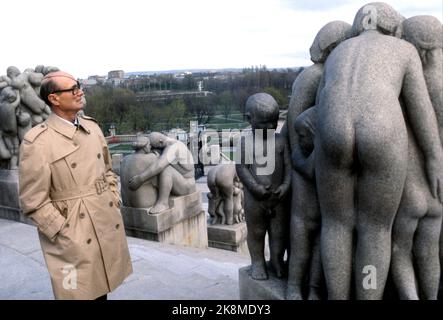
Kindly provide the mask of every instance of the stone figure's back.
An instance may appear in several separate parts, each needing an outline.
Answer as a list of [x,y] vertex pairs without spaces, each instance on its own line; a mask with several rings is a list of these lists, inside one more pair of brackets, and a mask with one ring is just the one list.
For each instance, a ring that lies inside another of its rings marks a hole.
[[129,180],[136,175],[140,174],[145,170],[153,163],[158,160],[158,156],[152,153],[147,154],[134,154],[124,157],[121,164],[121,187],[122,201],[124,206],[138,208],[149,208],[153,206],[157,199],[157,190],[155,187],[157,178],[155,177],[145,182],[135,191],[130,190],[128,186],[129,184]]

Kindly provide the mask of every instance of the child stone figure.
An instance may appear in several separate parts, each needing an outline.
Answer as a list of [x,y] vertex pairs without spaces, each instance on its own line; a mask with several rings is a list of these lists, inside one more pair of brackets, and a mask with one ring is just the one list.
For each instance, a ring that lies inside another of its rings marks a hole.
[[[237,161],[236,168],[237,174],[244,186],[245,215],[248,232],[247,241],[251,258],[252,278],[258,280],[264,280],[268,278],[265,262],[264,249],[266,232],[268,231],[271,266],[279,278],[284,277],[286,273],[283,258],[288,243],[289,209],[284,198],[290,188],[290,174],[291,166],[288,146],[285,137],[275,132],[279,115],[279,106],[273,97],[265,93],[258,93],[249,97],[246,103],[245,111],[252,128],[251,137],[243,136],[240,143],[241,161]],[[253,149],[248,142],[248,137],[252,141]],[[248,146],[252,153],[248,153]],[[247,157],[252,155],[252,159]]]

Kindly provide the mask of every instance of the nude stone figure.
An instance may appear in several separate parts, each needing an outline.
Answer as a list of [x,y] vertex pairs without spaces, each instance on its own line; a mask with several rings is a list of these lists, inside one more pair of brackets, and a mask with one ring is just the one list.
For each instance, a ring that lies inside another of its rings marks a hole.
[[[440,202],[432,196],[426,176],[424,158],[409,124],[409,119],[406,118],[409,142],[408,147],[408,171],[400,206],[393,227],[392,262],[392,274],[400,299],[416,300],[420,299],[437,300],[440,273],[439,256],[439,239],[441,230],[442,206]],[[443,133],[442,102],[443,87],[442,62],[442,26],[437,18],[430,16],[416,16],[403,21],[404,38],[417,48],[422,62],[426,83],[439,125],[440,137]]]
[[[209,204],[208,211],[213,218],[213,223],[226,224],[230,225],[241,222],[239,217],[241,208],[238,208],[238,202],[241,198],[240,192],[243,192],[237,187],[235,187],[235,183],[240,181],[236,173],[235,164],[231,164],[220,164],[209,170],[207,177],[207,182],[210,193],[208,193]],[[236,202],[237,208],[233,209]]]
[[158,197],[157,186],[158,186],[157,175],[147,180],[135,190],[131,190],[129,187],[129,182],[132,177],[142,173],[149,168],[152,164],[158,160],[159,155],[151,151],[151,146],[148,137],[144,136],[138,136],[136,141],[133,144],[134,153],[123,158],[120,167],[121,191],[123,205],[127,207],[140,208],[151,208],[155,203]]
[[31,110],[33,114],[36,118],[33,125],[44,120],[41,117],[41,112],[45,109],[46,105],[42,99],[38,96],[34,89],[29,82],[28,75],[27,73],[20,73],[20,70],[13,66],[11,66],[6,70],[7,75],[11,80],[11,86],[16,89],[19,90],[20,94],[21,103]]
[[146,170],[141,173],[136,175],[129,180],[129,188],[134,191],[138,189],[144,182],[156,176],[158,180],[158,198],[154,206],[150,209],[150,213],[157,214],[169,209],[169,204],[168,200],[170,195],[182,196],[190,194],[196,191],[194,175],[194,163],[192,154],[182,142],[166,136],[158,132],[154,132],[148,135],[152,148],[160,150],[161,154],[158,160],[151,164]]
[[[350,299],[353,249],[353,232],[356,231],[356,243],[354,273],[356,299],[382,299],[391,257],[391,229],[401,198],[406,177],[408,161],[408,137],[399,97],[401,92],[405,102],[405,110],[425,160],[426,173],[433,197],[442,199],[443,152],[439,140],[436,120],[424,79],[420,58],[412,45],[400,39],[403,17],[387,4],[376,2],[365,6],[358,11],[353,26],[356,36],[341,43],[331,54],[325,64],[324,74],[320,85],[319,100],[317,106],[317,127],[315,139],[315,171],[318,195],[322,217],[321,245],[322,259],[329,299]],[[368,287],[364,280],[368,272],[376,272],[375,283]]]
[[0,152],[6,160],[5,156],[9,156],[9,169],[18,169],[18,161],[19,145],[17,119],[16,112],[17,114],[17,108],[20,102],[18,92],[11,87],[7,87],[0,91],[0,138],[2,138],[4,143],[0,147],[6,146],[7,152],[4,150]]
[[[323,65],[329,55],[336,46],[349,37],[351,28],[348,23],[340,21],[333,21],[322,27],[316,36],[310,49],[311,59],[315,64],[304,70],[294,82],[292,94],[287,117],[287,129],[291,148],[293,168],[292,173],[292,192],[291,211],[290,234],[291,252],[289,260],[289,268],[288,283],[286,295],[287,299],[302,299],[303,284],[309,276],[309,284],[308,299],[318,299],[321,275],[321,268],[319,256],[320,216],[314,177],[314,160],[313,143],[315,124],[311,126],[311,132],[309,132],[309,121],[300,120],[299,116],[315,104],[318,87],[323,70]],[[297,165],[297,159],[302,160]],[[317,265],[311,262],[317,260]],[[307,271],[311,265],[311,272]]]
[[[264,254],[265,236],[267,231],[269,236],[270,260],[277,277],[284,277],[286,273],[283,257],[288,244],[288,234],[289,210],[285,197],[290,187],[290,157],[286,137],[275,132],[279,115],[279,106],[273,97],[265,93],[258,93],[249,97],[246,103],[246,113],[252,128],[252,142],[255,152],[251,155],[252,161],[247,162],[247,146],[245,145],[246,137],[242,137],[240,148],[242,162],[236,162],[237,174],[244,186],[244,209],[248,233],[246,238],[251,259],[251,278],[258,280],[264,280],[268,278]],[[274,151],[275,166],[271,172],[260,172],[265,163],[263,158],[265,154],[269,156]],[[268,139],[274,139],[275,145],[274,150],[268,149]],[[257,152],[258,147],[263,147],[264,153]]]

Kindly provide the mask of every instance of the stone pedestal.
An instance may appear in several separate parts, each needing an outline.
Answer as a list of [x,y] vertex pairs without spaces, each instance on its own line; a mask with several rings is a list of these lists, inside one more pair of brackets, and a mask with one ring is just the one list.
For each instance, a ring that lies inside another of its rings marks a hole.
[[233,251],[241,253],[248,253],[247,242],[246,243],[247,232],[246,223],[244,222],[231,225],[224,225],[220,224],[208,225],[208,241],[209,247]]
[[19,183],[18,170],[0,170],[0,218],[17,221],[32,224],[29,218],[25,218],[22,212],[19,199]]
[[141,208],[121,207],[121,211],[125,226],[126,234],[129,236],[166,243],[184,245],[201,248],[207,248],[208,244],[206,217],[205,213],[202,209],[201,197],[200,192],[196,192],[186,196],[170,197],[170,209],[155,215],[149,213],[149,208]]
[[239,269],[239,290],[240,300],[285,300],[286,284],[287,278],[281,279],[276,277],[275,273],[270,269],[268,263],[268,272],[269,278],[266,280],[255,280],[251,278],[251,266],[247,266]]

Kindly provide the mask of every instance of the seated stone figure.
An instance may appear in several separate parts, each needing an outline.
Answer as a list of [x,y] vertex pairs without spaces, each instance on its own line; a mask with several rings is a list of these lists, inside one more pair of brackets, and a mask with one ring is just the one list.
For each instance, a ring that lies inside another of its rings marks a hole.
[[213,168],[208,172],[207,179],[208,187],[210,191],[208,195],[209,202],[208,213],[213,217],[212,222],[214,224],[226,224],[230,225],[241,222],[242,209],[241,199],[243,195],[239,194],[243,192],[239,185],[241,184],[235,170],[235,165],[233,164],[220,164]]
[[153,177],[145,181],[140,187],[135,190],[131,190],[129,187],[129,180],[133,177],[144,172],[151,165],[158,160],[159,155],[151,151],[151,147],[149,139],[145,136],[138,136],[136,141],[133,145],[134,153],[123,158],[120,168],[121,190],[123,205],[127,207],[140,208],[149,208],[154,205],[158,197],[157,188],[157,176]]
[[192,154],[182,142],[168,137],[158,132],[152,132],[148,137],[152,147],[161,151],[159,158],[148,166],[144,171],[132,177],[129,181],[129,189],[135,191],[146,181],[157,176],[158,182],[158,197],[154,206],[150,209],[150,213],[157,214],[169,209],[169,205],[168,200],[170,195],[182,196],[190,194],[196,191],[194,175],[194,163]]

